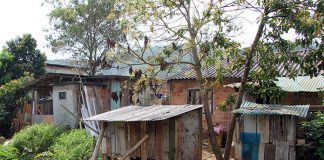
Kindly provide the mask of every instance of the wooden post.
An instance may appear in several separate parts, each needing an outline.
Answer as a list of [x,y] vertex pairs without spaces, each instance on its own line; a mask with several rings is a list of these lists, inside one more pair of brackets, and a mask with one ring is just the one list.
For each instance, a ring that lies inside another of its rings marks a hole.
[[124,160],[130,155],[138,149],[149,137],[149,135],[145,135],[136,145],[123,155],[121,159]]
[[105,122],[101,122],[101,127],[102,125],[99,136],[97,140],[95,148],[93,152],[93,154],[91,158],[91,160],[97,160],[97,157],[99,153],[100,145],[101,147],[101,142],[103,138],[104,134],[106,130],[107,126]]
[[[148,147],[148,143],[146,142],[144,142],[141,146],[141,159],[146,160],[147,160]],[[147,129],[146,122],[141,122],[141,137],[145,136],[147,133]]]

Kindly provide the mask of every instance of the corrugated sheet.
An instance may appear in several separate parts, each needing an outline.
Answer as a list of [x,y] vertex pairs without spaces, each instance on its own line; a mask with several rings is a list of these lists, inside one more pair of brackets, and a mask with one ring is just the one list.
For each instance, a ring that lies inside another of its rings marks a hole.
[[233,111],[233,113],[245,114],[250,115],[289,115],[301,117],[306,117],[309,109],[309,105],[289,105],[269,104],[258,104],[246,101],[242,103],[240,108]]
[[[280,87],[283,91],[290,92],[319,92],[324,91],[324,76],[322,75],[320,75],[316,77],[304,76],[299,76],[294,78],[296,79],[291,79],[287,77],[277,77],[277,81],[274,81],[278,87]],[[231,83],[233,84],[224,85],[225,87],[238,88],[240,87],[241,83]]]
[[185,113],[202,107],[202,105],[155,105],[151,106],[129,106],[120,108],[100,114],[84,119],[85,120],[103,121],[112,122],[116,122],[123,121],[127,122],[136,121],[156,121],[163,120],[180,115]]
[[295,78],[295,81],[294,79],[290,79],[286,77],[278,77],[278,79],[279,80],[274,82],[285,91],[290,92],[315,92],[324,91],[324,76],[320,75],[318,77],[314,77],[310,78],[309,76],[300,76]]
[[[192,68],[185,68],[167,78],[170,80],[178,80],[191,79],[195,79],[196,77],[195,70]],[[206,78],[213,78],[217,75],[217,71],[214,66],[208,66],[203,69],[203,76]],[[243,75],[244,71],[244,67],[243,67],[230,72],[232,73],[227,73],[223,75],[226,78],[241,78]],[[278,73],[280,77],[286,77],[288,76],[288,72],[285,68],[284,62],[273,66],[277,67]],[[251,69],[251,71],[256,71],[260,70],[259,62],[258,57],[254,57],[253,59],[253,63]],[[305,74],[301,72],[300,65],[293,63],[290,64],[291,68],[290,69],[297,72],[299,76],[300,75],[304,75]],[[296,53],[301,57],[305,57],[307,55],[307,51],[300,51]],[[225,66],[229,65],[224,59],[222,62],[221,60],[222,65]],[[321,69],[320,74],[324,74],[324,73],[323,69],[322,71]]]

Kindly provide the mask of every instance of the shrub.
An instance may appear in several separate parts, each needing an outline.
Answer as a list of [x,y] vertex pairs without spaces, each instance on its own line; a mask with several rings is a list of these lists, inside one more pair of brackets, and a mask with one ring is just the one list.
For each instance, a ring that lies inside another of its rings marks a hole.
[[86,131],[83,129],[75,129],[68,133],[64,133],[57,138],[55,142],[54,146],[52,146],[50,151],[53,158],[55,159],[76,160],[90,159],[92,153],[93,145],[93,139],[91,136],[87,135]]
[[14,148],[9,146],[4,146],[0,145],[0,159],[3,160],[15,160],[19,158],[17,158],[17,154],[16,151],[18,151]]
[[55,139],[63,132],[62,128],[47,124],[35,124],[22,130],[15,135],[13,141],[12,146],[17,149],[18,158],[27,160],[32,159],[38,154],[47,151],[54,142]]

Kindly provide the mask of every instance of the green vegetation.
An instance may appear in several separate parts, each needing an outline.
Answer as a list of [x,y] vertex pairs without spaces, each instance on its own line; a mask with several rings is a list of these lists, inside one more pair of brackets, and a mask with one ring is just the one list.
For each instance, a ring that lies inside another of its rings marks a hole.
[[20,131],[19,133],[15,134],[12,144],[13,147],[17,149],[17,157],[29,160],[27,159],[33,159],[36,155],[46,151],[53,145],[56,138],[62,133],[63,133],[63,129],[55,126],[54,125],[42,124],[35,124]]
[[36,124],[22,130],[15,135],[9,145],[5,146],[0,145],[0,160],[11,160],[15,159],[32,160],[46,160],[44,159],[53,160],[78,160],[89,159],[91,156],[93,148],[93,137],[89,136],[84,129],[75,129],[66,131],[62,128],[47,124]]
[[13,160],[18,159],[17,157],[16,150],[15,148],[8,146],[4,146],[0,145],[0,159],[3,160]]
[[311,115],[313,118],[314,119],[305,123],[306,131],[306,137],[307,141],[310,141],[315,142],[316,145],[318,145],[316,152],[316,154],[321,158],[319,159],[324,159],[324,120],[324,113],[320,112],[316,112]]
[[54,145],[52,146],[50,151],[53,156],[51,156],[55,159],[70,159],[77,160],[90,159],[93,147],[93,139],[91,136],[87,135],[86,131],[83,129],[75,129],[68,133],[64,133],[59,136],[56,140]]
[[26,74],[20,78],[15,80],[11,80],[11,81],[3,85],[0,85],[0,100],[1,98],[0,105],[0,128],[1,128],[0,132],[0,136],[9,137],[13,132],[11,129],[11,123],[13,118],[15,117],[17,109],[26,101],[26,93],[21,89],[19,87],[24,84],[30,81],[31,81],[33,76],[29,74]]

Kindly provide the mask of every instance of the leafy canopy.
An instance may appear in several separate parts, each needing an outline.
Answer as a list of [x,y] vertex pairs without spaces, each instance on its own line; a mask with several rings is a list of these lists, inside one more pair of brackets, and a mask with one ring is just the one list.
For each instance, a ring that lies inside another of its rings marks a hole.
[[32,34],[25,34],[21,37],[18,37],[7,42],[5,46],[4,47],[4,52],[8,52],[6,53],[10,55],[10,52],[12,55],[11,60],[7,65],[7,69],[5,70],[0,70],[1,74],[6,74],[10,80],[17,79],[24,75],[25,72],[33,73],[35,77],[36,78],[37,78],[45,73],[45,64],[46,58],[45,54],[41,53],[39,49],[35,48],[37,47],[37,43],[35,39],[30,35]]
[[106,44],[110,41],[116,41],[120,40],[120,31],[116,24],[117,20],[115,18],[107,20],[107,17],[114,5],[114,1],[102,0],[67,0],[63,1],[59,0],[46,0],[47,4],[49,4],[54,8],[49,15],[51,27],[48,31],[47,39],[54,53],[72,53],[74,58],[86,65],[89,69],[89,73],[93,75],[96,73],[99,68],[107,67],[105,57],[105,53],[109,50],[109,46]]

